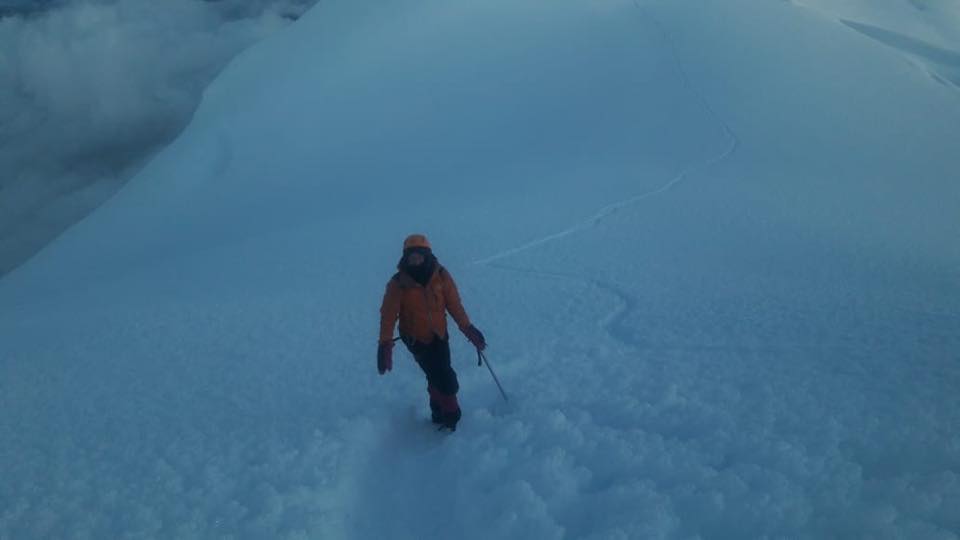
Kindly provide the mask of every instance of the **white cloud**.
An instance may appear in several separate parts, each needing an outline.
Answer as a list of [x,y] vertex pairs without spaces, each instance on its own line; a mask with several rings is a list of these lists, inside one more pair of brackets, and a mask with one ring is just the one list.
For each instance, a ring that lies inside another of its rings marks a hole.
[[159,147],[171,140],[190,118],[206,85],[237,52],[286,24],[304,11],[313,0],[223,0],[212,2],[196,0],[129,0],[95,1],[70,2],[45,13],[0,19],[0,248],[0,274],[10,269],[108,196]]

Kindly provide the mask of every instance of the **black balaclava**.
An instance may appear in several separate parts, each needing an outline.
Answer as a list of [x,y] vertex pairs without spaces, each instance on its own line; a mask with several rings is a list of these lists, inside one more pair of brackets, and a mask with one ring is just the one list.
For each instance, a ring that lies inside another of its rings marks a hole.
[[[423,286],[426,286],[433,274],[437,266],[437,259],[429,248],[419,247],[414,247],[404,250],[403,256],[398,264],[398,268],[408,274],[418,283]],[[418,252],[423,255],[424,261],[419,265],[414,266],[407,264],[407,256],[414,252]]]

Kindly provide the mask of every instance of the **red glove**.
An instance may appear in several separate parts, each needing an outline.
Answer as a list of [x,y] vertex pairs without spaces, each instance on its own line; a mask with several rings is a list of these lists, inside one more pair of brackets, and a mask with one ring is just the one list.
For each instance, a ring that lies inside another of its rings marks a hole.
[[486,345],[485,339],[482,333],[472,324],[467,328],[462,331],[466,337],[477,349],[481,351],[485,349]]
[[392,371],[392,351],[394,344],[391,340],[390,342],[381,342],[378,347],[377,356],[377,365],[379,374],[382,375],[387,371]]

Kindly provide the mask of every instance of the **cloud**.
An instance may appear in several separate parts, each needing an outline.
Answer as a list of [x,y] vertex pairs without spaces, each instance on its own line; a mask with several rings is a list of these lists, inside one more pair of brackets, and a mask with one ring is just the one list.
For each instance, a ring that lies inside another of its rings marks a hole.
[[237,52],[284,26],[305,11],[314,0],[164,0],[88,0],[65,3],[45,12],[25,12],[0,19],[0,275],[14,267],[110,195],[156,151],[170,141],[190,119],[205,87]]

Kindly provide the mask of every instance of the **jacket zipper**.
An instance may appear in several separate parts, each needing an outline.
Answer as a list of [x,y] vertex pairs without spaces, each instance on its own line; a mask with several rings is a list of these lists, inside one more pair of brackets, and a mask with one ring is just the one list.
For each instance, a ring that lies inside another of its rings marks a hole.
[[432,320],[431,307],[426,287],[422,288],[427,310],[427,314],[428,322],[431,332],[431,333],[435,333],[433,326]]

